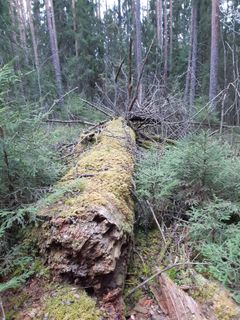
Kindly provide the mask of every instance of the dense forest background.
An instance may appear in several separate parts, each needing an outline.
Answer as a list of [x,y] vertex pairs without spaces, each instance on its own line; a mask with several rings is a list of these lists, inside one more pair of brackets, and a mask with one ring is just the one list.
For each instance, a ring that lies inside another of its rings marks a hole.
[[[22,0],[20,1],[1,1],[1,65],[11,62],[14,67],[14,73],[20,77],[21,84],[15,93],[23,102],[38,103],[46,112],[50,108],[52,101],[57,98],[63,104],[65,94],[73,89],[76,96],[80,95],[91,100],[99,99],[99,102],[111,109],[126,110],[126,97],[131,100],[132,90],[140,79],[138,98],[140,104],[145,104],[153,90],[160,90],[160,94],[165,97],[170,94],[179,96],[192,113],[211,100],[209,110],[221,114],[222,121],[233,124],[239,124],[239,63],[238,59],[239,51],[239,1],[174,1],[164,0],[148,1],[146,9],[142,10],[140,1],[119,1],[113,6],[104,5],[101,1],[57,1],[40,1]],[[140,72],[143,64],[145,65],[144,72]]]
[[[39,223],[36,213],[40,207],[59,200],[67,191],[53,185],[75,161],[74,154],[79,135],[85,128],[95,129],[109,119],[122,116],[137,134],[138,149],[135,177],[138,215],[136,219],[139,229],[150,229],[155,224],[151,212],[155,212],[166,238],[188,239],[182,251],[171,243],[165,250],[171,256],[178,255],[188,261],[196,254],[196,261],[209,263],[211,267],[200,270],[220,281],[232,291],[236,301],[240,302],[239,214],[240,176],[239,148],[240,120],[240,78],[239,74],[240,36],[240,0],[148,0],[143,3],[139,0],[119,0],[112,3],[95,0],[0,0],[0,281],[0,293],[19,286],[33,275],[43,272],[42,263],[35,245],[29,243],[28,227]],[[159,142],[164,142],[167,146],[163,152]],[[146,275],[151,273],[151,269],[146,265]],[[186,224],[189,231],[188,235],[184,234]],[[145,236],[140,230],[142,244]],[[71,186],[73,194],[76,186]]]

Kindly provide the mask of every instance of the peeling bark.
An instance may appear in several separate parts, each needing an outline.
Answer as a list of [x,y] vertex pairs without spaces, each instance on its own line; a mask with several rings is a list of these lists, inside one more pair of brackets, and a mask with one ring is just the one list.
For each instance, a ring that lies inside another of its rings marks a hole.
[[92,148],[81,155],[76,165],[61,181],[60,185],[66,186],[70,182],[80,178],[83,183],[82,190],[72,192],[70,198],[59,201],[42,210],[39,215],[48,219],[42,227],[40,247],[54,278],[67,280],[79,284],[97,295],[101,304],[110,312],[112,317],[116,315],[121,316],[124,309],[121,295],[125,277],[129,252],[131,246],[134,217],[133,208],[133,202],[131,198],[132,178],[134,164],[133,151],[135,144],[135,137],[133,131],[127,127],[122,119],[110,121],[96,138],[97,142]]

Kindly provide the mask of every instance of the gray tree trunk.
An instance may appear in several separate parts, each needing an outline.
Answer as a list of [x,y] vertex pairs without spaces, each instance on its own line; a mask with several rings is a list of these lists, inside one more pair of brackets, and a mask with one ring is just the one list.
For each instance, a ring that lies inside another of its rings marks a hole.
[[184,103],[187,105],[189,105],[189,92],[191,75],[192,61],[192,56],[193,40],[193,36],[194,12],[194,5],[192,2],[191,15],[191,23],[190,30],[189,47],[188,62],[186,76],[185,88],[184,95]]
[[218,50],[219,32],[219,22],[220,4],[219,0],[212,0],[212,4],[211,33],[211,50],[210,71],[210,75],[209,96],[209,102],[210,100],[209,111],[211,112],[215,112],[216,110],[216,97],[217,93],[218,77],[218,66],[219,54]]
[[168,17],[167,4],[167,0],[165,0],[164,3],[164,73],[163,77],[165,89],[167,87],[167,83],[168,69],[168,48],[169,44],[168,39]]
[[28,65],[29,63],[27,45],[26,26],[26,16],[24,4],[23,0],[15,0],[14,3],[15,3],[17,22],[18,20],[18,26],[20,38],[20,45],[24,56],[25,64]]
[[197,3],[193,3],[192,18],[193,22],[192,27],[192,49],[191,68],[190,84],[189,101],[190,111],[192,114],[194,110],[194,106],[196,87],[196,77],[197,57],[197,9],[198,11]]
[[56,86],[57,93],[58,97],[63,104],[63,97],[62,99],[63,94],[62,83],[61,69],[60,65],[58,48],[57,39],[56,28],[55,24],[54,11],[52,0],[45,0],[46,9],[48,25],[49,34],[51,51],[52,55],[52,61],[55,74]]
[[160,50],[162,50],[163,46],[163,29],[162,12],[162,0],[156,0],[156,11],[157,29],[157,42],[159,46]]
[[34,60],[37,73],[38,84],[39,90],[40,102],[42,105],[42,92],[41,88],[40,69],[39,56],[38,54],[37,43],[35,31],[34,25],[32,17],[32,15],[31,0],[26,0],[26,4],[27,8],[29,22],[31,35],[33,48],[34,56]]
[[141,104],[142,98],[142,87],[141,74],[142,54],[142,48],[141,29],[141,17],[140,4],[140,0],[133,0],[133,13],[134,17],[135,37],[135,55],[136,69],[137,81],[141,83],[139,83],[138,99],[138,103]]
[[169,3],[170,8],[169,9],[169,26],[170,24],[169,29],[170,29],[169,42],[170,59],[169,64],[169,69],[171,72],[172,66],[173,50],[173,7],[172,0],[170,0]]
[[76,0],[72,0],[72,8],[73,22],[73,26],[75,41],[75,54],[77,58],[79,55],[79,47],[77,35],[76,32],[77,34],[77,30],[76,13]]

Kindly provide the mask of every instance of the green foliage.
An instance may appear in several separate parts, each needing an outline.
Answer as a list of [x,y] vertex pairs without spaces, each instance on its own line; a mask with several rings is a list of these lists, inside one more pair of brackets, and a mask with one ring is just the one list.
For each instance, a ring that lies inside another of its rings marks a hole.
[[42,125],[43,115],[37,113],[33,107],[28,105],[21,106],[14,102],[8,102],[7,93],[10,87],[10,83],[12,71],[9,65],[0,69],[0,95],[1,99],[0,112],[0,170],[2,178],[0,182],[0,207],[8,204],[11,206],[24,202],[28,202],[36,198],[41,188],[54,182],[59,175],[61,167],[57,160],[56,152],[51,149],[47,134],[43,130]]
[[181,203],[186,206],[196,205],[207,199],[212,199],[216,196],[234,201],[238,201],[240,193],[240,160],[234,156],[229,146],[220,143],[216,140],[203,133],[203,134],[192,136],[173,147],[166,149],[162,156],[155,151],[149,151],[143,159],[139,161],[136,176],[138,194],[143,198],[150,198],[155,202],[170,200],[174,203]]
[[214,201],[206,204],[201,208],[195,208],[188,212],[190,219],[190,234],[191,240],[196,250],[201,253],[202,259],[210,264],[207,268],[207,270],[213,277],[234,289],[238,287],[240,282],[240,254],[239,250],[240,238],[240,205],[217,199]]
[[0,68],[0,170],[1,176],[0,187],[0,278],[3,282],[0,287],[0,291],[17,287],[33,274],[34,259],[34,246],[29,253],[26,244],[17,245],[20,241],[22,230],[36,221],[35,212],[37,208],[24,206],[23,205],[39,198],[46,187],[53,183],[59,175],[62,167],[57,160],[57,154],[51,146],[47,134],[42,126],[44,115],[39,113],[33,106],[27,105],[21,105],[10,98],[10,94],[12,87],[18,80],[14,75],[13,71],[10,64]]
[[196,136],[192,136],[173,147],[166,149],[162,155],[155,151],[149,151],[143,159],[139,161],[136,177],[138,194],[143,199],[151,202],[159,216],[164,216],[164,212],[172,214],[181,213],[189,218],[188,222],[191,245],[195,252],[200,253],[199,259],[209,264],[205,267],[200,267],[201,271],[207,272],[230,288],[235,289],[239,287],[240,279],[240,256],[239,252],[240,238],[240,159],[234,155],[228,144],[223,144],[204,133]]

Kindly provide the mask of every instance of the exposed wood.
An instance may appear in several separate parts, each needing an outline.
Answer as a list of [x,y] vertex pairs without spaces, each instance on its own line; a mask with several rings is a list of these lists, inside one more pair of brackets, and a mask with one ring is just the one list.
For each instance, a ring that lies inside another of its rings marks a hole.
[[86,288],[91,288],[98,297],[100,302],[107,310],[110,305],[112,319],[117,315],[120,320],[124,310],[121,296],[124,283],[129,252],[132,243],[134,216],[131,194],[133,169],[134,165],[133,153],[135,145],[135,135],[122,119],[117,119],[107,123],[101,132],[95,136],[96,143],[88,151],[80,155],[77,163],[61,181],[60,185],[65,187],[82,179],[79,188],[66,199],[62,199],[43,209],[38,213],[40,217],[49,216],[49,221],[43,225],[39,241],[42,253],[46,260],[53,277],[72,281]]
[[185,265],[198,265],[202,263],[187,262],[183,262],[185,263],[175,263],[168,266],[163,269],[159,270],[151,276],[137,286],[128,293],[127,297],[129,297],[130,296],[140,288],[141,288],[147,284],[152,280],[161,275],[167,271],[174,268]]
[[168,277],[163,274],[158,279],[160,286],[156,285],[151,285],[151,290],[161,309],[168,318],[170,320],[192,320],[190,319],[199,320],[215,320],[215,316],[207,319],[204,315],[199,304],[195,300],[182,290],[173,283]]

